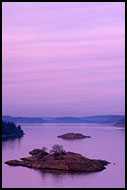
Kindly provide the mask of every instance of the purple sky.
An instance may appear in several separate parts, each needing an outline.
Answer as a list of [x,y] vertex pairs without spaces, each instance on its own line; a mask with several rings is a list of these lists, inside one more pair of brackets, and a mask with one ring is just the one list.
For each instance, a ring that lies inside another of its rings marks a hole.
[[8,3],[3,2],[2,5],[2,89],[2,115],[23,116],[82,116],[106,114],[124,114],[125,108],[125,3],[121,2],[109,3],[104,2],[64,3],[47,3],[43,2],[39,3],[16,3],[14,2]]

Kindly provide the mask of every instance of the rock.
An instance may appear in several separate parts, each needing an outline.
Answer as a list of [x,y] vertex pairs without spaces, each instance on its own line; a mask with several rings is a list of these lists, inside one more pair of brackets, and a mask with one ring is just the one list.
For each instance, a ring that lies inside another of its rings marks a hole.
[[125,128],[125,117],[122,119],[121,119],[114,124],[114,125],[118,127],[122,127]]
[[46,155],[47,155],[49,154],[45,151],[40,149],[35,149],[29,152],[29,154],[34,155],[32,156],[39,159],[42,158]]
[[86,138],[90,138],[90,136],[85,136],[79,133],[68,133],[64,134],[56,137],[65,139],[69,140],[80,139]]
[[2,135],[2,141],[6,141],[7,140],[19,138],[24,137],[22,136],[26,134],[24,133],[20,133],[18,134],[5,135]]
[[72,152],[66,152],[66,154],[61,154],[56,156],[55,154],[43,154],[43,156],[41,157],[39,157],[40,153],[40,149],[34,149],[34,150],[29,153],[31,154],[32,152],[32,156],[24,158],[22,158],[19,160],[13,160],[7,161],[4,163],[9,165],[16,166],[24,166],[30,168],[44,169],[48,169],[64,171],[84,172],[94,172],[101,171],[104,169],[106,168],[104,167],[110,163],[104,160],[101,160],[89,159],[85,157],[80,154]]
[[19,164],[23,162],[21,161],[15,160],[12,160],[5,162],[6,164],[16,166],[20,166],[22,164]]
[[40,149],[35,149],[31,151],[30,150],[29,154],[34,155],[42,154],[43,155],[47,155],[49,154],[45,151]]

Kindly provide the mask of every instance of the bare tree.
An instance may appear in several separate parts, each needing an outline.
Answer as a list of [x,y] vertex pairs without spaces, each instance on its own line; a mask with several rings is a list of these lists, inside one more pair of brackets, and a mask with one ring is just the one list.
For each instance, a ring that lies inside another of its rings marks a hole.
[[42,147],[42,150],[46,152],[47,150],[47,148],[46,147]]
[[56,155],[65,154],[66,153],[65,150],[64,150],[62,145],[56,145],[58,144],[54,145],[53,144],[51,151],[50,149],[50,153],[52,153]]

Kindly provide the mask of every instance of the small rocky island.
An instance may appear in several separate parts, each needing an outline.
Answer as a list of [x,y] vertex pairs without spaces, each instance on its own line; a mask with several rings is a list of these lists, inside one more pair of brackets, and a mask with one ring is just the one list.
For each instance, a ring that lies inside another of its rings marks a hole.
[[2,141],[4,141],[10,139],[19,138],[23,136],[24,134],[23,130],[22,130],[20,125],[16,126],[13,122],[8,122],[2,121]]
[[48,150],[44,147],[41,149],[35,149],[29,152],[30,155],[31,153],[31,156],[23,158],[22,158],[19,160],[13,160],[7,161],[4,163],[13,166],[24,166],[30,168],[43,169],[58,170],[63,171],[82,172],[94,172],[101,171],[105,169],[105,166],[109,164],[110,163],[104,160],[90,159],[85,157],[80,154],[72,152],[65,152],[67,151],[63,150],[63,146],[59,145],[54,145],[49,153],[45,150]]
[[65,139],[70,140],[81,139],[86,138],[90,138],[90,136],[86,136],[82,134],[78,133],[68,133],[64,134],[56,137]]
[[114,125],[117,127],[121,127],[125,128],[125,117],[117,121]]

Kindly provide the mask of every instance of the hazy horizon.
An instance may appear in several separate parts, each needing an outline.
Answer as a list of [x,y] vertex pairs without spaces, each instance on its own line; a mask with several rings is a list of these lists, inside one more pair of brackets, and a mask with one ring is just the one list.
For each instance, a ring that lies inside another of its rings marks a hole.
[[[53,118],[58,117],[80,117],[78,118],[83,117],[90,117],[103,116],[126,116],[123,114],[118,114],[120,115],[116,114],[109,114],[111,115],[105,114],[107,115],[92,115],[84,116],[86,115],[82,116],[61,116],[63,115],[59,116],[51,116],[51,117],[55,117]],[[2,114],[2,116],[16,117],[25,117],[34,118],[35,116],[22,116],[24,115],[20,116],[6,115]],[[37,119],[38,118],[42,118],[40,117],[44,118],[48,117],[47,118],[49,117],[50,118],[50,116],[40,116],[36,116]]]
[[20,117],[44,117],[81,117],[99,115],[125,115],[125,2],[119,2],[43,2],[2,2],[2,115],[8,115]]

